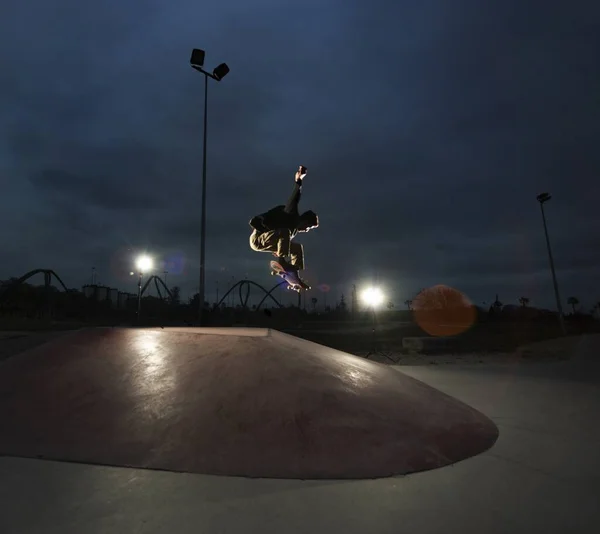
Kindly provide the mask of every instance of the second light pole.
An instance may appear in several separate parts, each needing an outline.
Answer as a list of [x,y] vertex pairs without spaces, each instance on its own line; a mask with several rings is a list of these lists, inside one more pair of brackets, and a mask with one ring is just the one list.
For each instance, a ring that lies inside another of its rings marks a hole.
[[545,236],[549,258],[549,262],[552,276],[555,295],[560,326],[562,334],[566,336],[566,331],[563,314],[562,307],[555,270],[554,264],[547,227],[544,209],[544,203],[548,201],[552,198],[550,194],[546,193],[541,193],[536,198],[540,204]]
[[193,49],[190,60],[190,63],[193,68],[205,76],[204,114],[203,159],[202,186],[201,223],[200,265],[199,282],[199,302],[198,319],[199,325],[202,325],[202,320],[205,291],[205,252],[206,230],[206,173],[207,151],[207,113],[208,91],[208,77],[220,82],[229,72],[229,67],[223,62],[215,68],[211,74],[203,69],[205,54],[205,50]]

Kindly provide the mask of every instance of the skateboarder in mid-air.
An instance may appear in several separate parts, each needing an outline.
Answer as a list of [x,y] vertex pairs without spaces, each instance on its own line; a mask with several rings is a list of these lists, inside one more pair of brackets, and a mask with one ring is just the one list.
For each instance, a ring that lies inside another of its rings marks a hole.
[[291,196],[286,205],[279,205],[264,213],[254,217],[248,222],[253,229],[250,239],[250,246],[253,250],[263,252],[270,252],[276,257],[276,261],[288,272],[293,273],[305,287],[309,287],[300,277],[298,273],[305,268],[303,246],[292,240],[298,232],[305,232],[318,227],[319,223],[317,214],[310,210],[300,214],[298,210],[298,206],[301,196],[302,185],[307,172],[306,167],[300,166],[295,175],[295,185]]

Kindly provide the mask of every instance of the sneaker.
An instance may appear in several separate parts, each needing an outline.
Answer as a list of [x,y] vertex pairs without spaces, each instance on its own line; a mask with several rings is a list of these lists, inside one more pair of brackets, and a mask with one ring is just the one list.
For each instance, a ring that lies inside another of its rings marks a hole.
[[286,272],[293,272],[294,268],[291,264],[286,258],[287,257],[282,257],[276,256],[276,260],[282,267]]

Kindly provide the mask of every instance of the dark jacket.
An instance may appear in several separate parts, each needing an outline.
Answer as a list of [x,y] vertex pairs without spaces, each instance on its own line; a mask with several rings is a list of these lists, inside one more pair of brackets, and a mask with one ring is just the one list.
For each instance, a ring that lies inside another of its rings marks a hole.
[[273,230],[284,229],[290,230],[293,236],[297,233],[300,217],[298,207],[301,196],[302,181],[296,182],[292,193],[286,205],[279,205],[264,213],[256,216],[251,219],[249,223],[251,227],[261,233]]

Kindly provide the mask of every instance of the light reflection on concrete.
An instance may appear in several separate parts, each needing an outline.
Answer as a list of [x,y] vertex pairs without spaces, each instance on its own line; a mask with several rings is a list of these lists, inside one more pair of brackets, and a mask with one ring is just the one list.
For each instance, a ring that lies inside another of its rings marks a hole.
[[173,358],[173,353],[168,344],[164,343],[164,339],[160,331],[140,330],[133,333],[133,338],[132,342],[134,350],[131,354],[137,360],[133,362],[132,374],[133,376],[132,385],[137,395],[159,395],[175,389],[177,385],[177,365]]
[[370,386],[373,382],[373,378],[371,374],[363,371],[357,368],[349,368],[339,375],[344,382],[352,387],[352,389],[364,389]]

